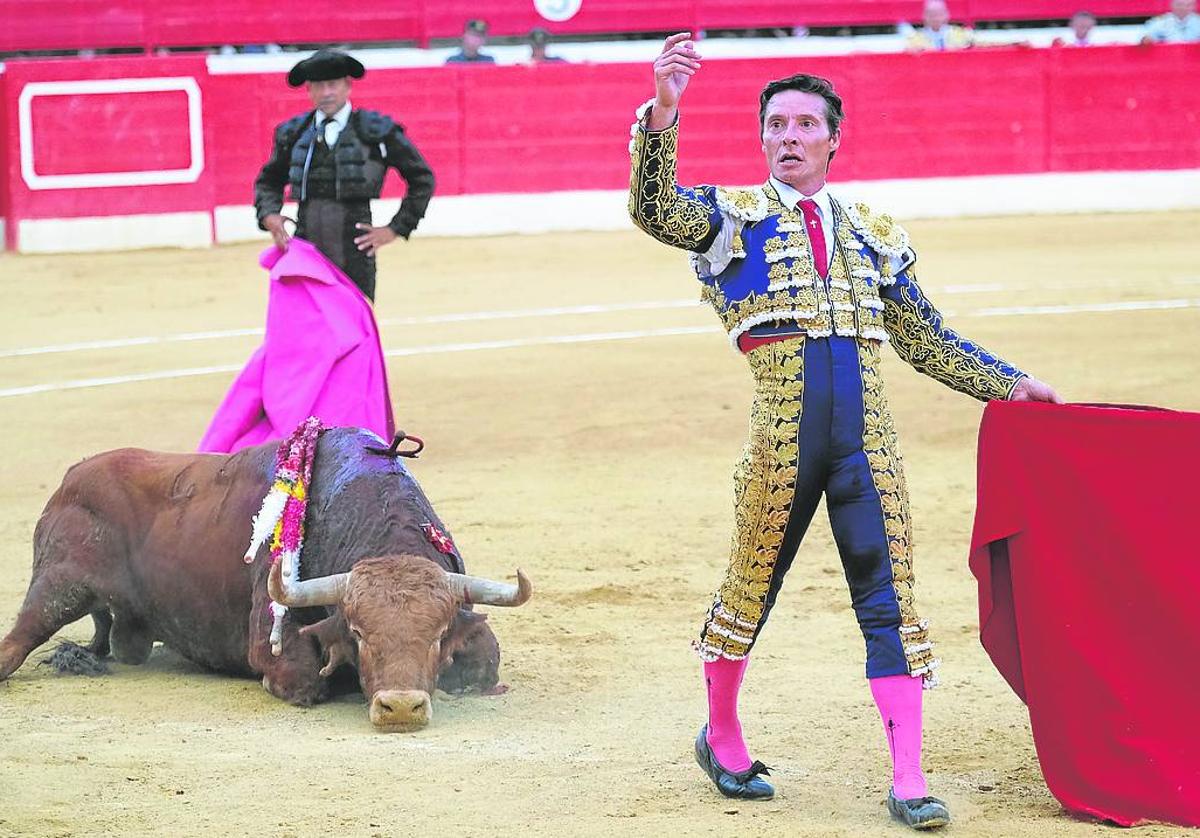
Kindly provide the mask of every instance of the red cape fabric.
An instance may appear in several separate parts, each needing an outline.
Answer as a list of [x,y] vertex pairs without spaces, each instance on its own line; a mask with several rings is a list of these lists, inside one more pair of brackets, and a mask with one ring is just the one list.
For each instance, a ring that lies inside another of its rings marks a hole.
[[371,305],[355,284],[308,241],[293,238],[286,253],[272,246],[261,254],[259,263],[271,273],[265,341],[252,356],[219,407],[197,450],[208,452],[232,452],[270,440],[285,438],[308,416],[318,416],[325,425],[363,427],[390,441],[395,430],[383,354]]
[[978,502],[969,563],[979,585],[981,641],[998,669],[1027,706],[1041,767],[1049,789],[1067,809],[1128,825],[1150,819],[1200,827],[1200,543],[1195,532],[1200,466],[1200,414],[1131,407],[993,402],[985,410],[979,438]]

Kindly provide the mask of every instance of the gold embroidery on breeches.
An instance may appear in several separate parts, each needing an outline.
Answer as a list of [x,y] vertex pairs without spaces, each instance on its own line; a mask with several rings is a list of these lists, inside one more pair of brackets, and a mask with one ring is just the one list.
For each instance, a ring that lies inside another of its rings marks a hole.
[[804,336],[760,346],[747,354],[757,385],[750,419],[749,438],[734,474],[735,494],[735,528],[728,571],[706,619],[698,649],[702,659],[711,661],[721,657],[740,659],[748,653],[761,618],[791,509],[799,459],[798,438],[803,396],[803,358]]
[[900,635],[910,674],[924,676],[932,684],[937,682],[934,671],[941,662],[934,658],[926,621],[920,619],[914,606],[913,541],[909,500],[895,425],[886,398],[880,373],[880,344],[860,341],[858,345],[864,414],[863,447],[880,500],[892,569],[892,580],[901,618]]
[[[759,629],[792,507],[800,453],[798,443],[804,388],[803,360],[805,336],[760,346],[747,355],[757,382],[751,414],[749,439],[735,474],[735,527],[729,567],[705,620],[697,651],[704,660],[745,658]],[[880,343],[860,340],[858,344],[864,413],[863,446],[879,498],[887,538],[893,585],[900,614],[900,637],[910,673],[936,682],[933,672],[940,662],[934,659],[926,623],[916,613],[913,594],[912,535],[908,497],[894,423],[888,407],[879,370]]]

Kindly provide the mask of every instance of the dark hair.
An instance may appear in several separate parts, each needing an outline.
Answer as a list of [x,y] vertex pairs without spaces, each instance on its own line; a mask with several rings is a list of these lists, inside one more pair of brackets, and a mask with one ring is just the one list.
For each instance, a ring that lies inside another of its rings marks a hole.
[[796,90],[821,96],[826,102],[826,118],[831,134],[837,131],[845,116],[841,97],[835,91],[831,82],[823,78],[807,74],[797,74],[789,77],[769,82],[760,93],[760,133],[765,126],[765,117],[768,103],[773,96],[787,90]]

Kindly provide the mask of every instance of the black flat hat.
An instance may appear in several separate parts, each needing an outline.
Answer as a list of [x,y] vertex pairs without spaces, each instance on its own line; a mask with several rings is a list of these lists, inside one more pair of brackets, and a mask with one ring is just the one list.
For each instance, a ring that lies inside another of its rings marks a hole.
[[287,78],[288,84],[293,87],[298,87],[307,82],[330,80],[348,77],[356,79],[362,78],[365,73],[365,68],[358,60],[343,52],[332,49],[320,49],[312,55],[296,64],[289,72]]

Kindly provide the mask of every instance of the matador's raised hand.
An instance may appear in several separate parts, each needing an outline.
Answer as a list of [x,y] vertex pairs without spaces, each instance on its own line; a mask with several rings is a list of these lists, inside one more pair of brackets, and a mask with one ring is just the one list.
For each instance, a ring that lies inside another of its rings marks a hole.
[[690,79],[700,68],[700,54],[695,51],[690,32],[681,32],[668,37],[660,54],[654,62],[655,102],[647,127],[651,130],[661,130],[670,126],[675,120],[679,101]]

